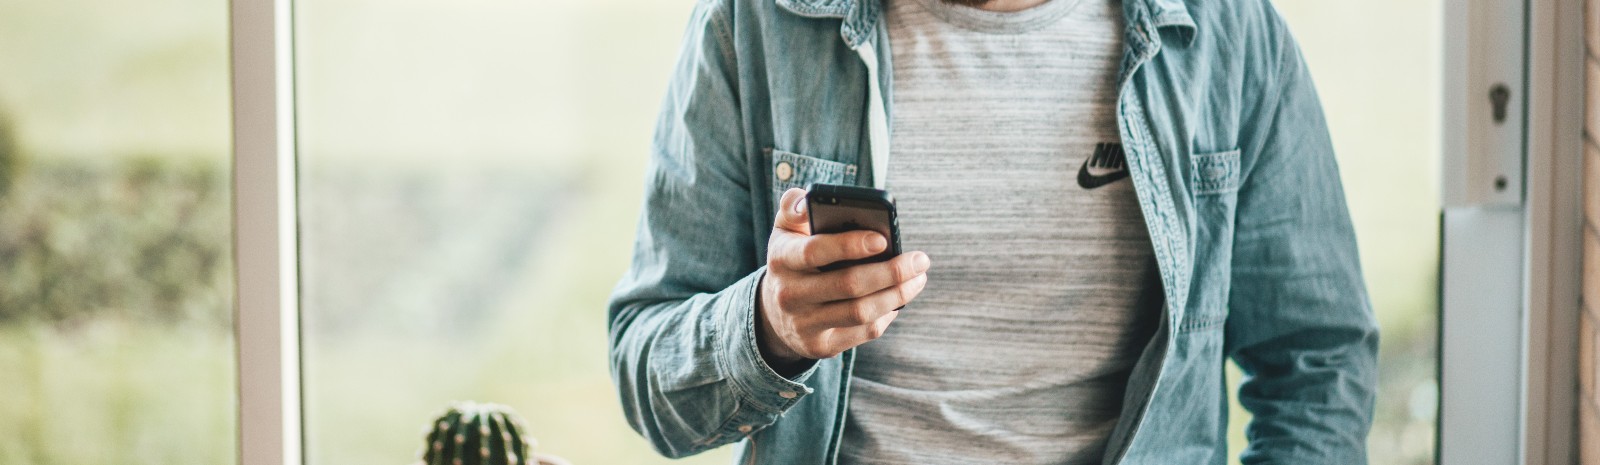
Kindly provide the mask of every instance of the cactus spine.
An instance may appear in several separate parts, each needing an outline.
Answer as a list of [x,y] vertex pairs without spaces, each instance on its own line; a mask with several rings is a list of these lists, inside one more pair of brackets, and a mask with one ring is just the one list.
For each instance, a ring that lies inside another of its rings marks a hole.
[[533,440],[525,434],[526,426],[522,419],[508,407],[499,405],[464,402],[454,404],[429,427],[424,448],[420,455],[423,463],[427,465],[531,465],[539,463],[532,457]]

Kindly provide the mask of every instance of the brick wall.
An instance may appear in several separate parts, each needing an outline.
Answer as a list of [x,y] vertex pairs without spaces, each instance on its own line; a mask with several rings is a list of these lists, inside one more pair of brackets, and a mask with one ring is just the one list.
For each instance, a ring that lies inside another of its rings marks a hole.
[[1584,209],[1586,218],[1584,231],[1582,293],[1583,311],[1580,320],[1579,376],[1581,393],[1579,401],[1580,462],[1585,465],[1600,465],[1600,390],[1597,390],[1596,363],[1600,361],[1596,351],[1600,350],[1596,330],[1600,325],[1600,141],[1600,96],[1600,52],[1600,0],[1586,0],[1584,16],[1586,43],[1586,92],[1584,168]]

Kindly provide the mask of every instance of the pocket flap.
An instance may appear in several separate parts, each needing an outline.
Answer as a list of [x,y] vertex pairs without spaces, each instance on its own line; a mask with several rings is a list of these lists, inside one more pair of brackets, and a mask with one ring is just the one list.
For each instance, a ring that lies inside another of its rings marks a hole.
[[1196,195],[1225,193],[1235,191],[1239,188],[1240,166],[1240,150],[1236,149],[1231,151],[1194,155],[1192,164]]
[[821,183],[845,185],[856,185],[857,165],[819,158],[776,149],[767,149],[769,173],[772,187],[772,205],[776,206],[783,192],[791,188],[806,188],[813,183]]

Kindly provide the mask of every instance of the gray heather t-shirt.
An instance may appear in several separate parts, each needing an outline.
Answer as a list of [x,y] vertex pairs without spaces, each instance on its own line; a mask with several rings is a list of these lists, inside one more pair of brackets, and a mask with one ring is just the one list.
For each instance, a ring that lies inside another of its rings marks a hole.
[[887,16],[893,67],[893,151],[886,183],[898,202],[904,250],[925,250],[933,261],[926,290],[906,308],[882,338],[859,347],[840,460],[843,464],[1099,464],[1118,415],[1129,373],[1153,331],[1162,302],[1153,251],[1123,159],[1114,112],[1122,29],[1121,4],[1113,0],[1056,0],[1016,13],[996,13],[929,0],[889,0]]

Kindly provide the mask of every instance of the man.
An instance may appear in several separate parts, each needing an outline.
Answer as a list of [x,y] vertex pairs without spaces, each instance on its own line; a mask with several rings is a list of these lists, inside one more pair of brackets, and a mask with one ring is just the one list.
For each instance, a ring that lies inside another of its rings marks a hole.
[[[697,5],[658,125],[634,260],[610,302],[612,368],[628,420],[663,454],[678,458],[737,441],[742,464],[905,463],[1217,464],[1226,462],[1224,357],[1231,357],[1246,373],[1238,398],[1253,414],[1244,463],[1363,464],[1375,388],[1377,332],[1362,282],[1353,234],[1323,116],[1303,60],[1277,12],[1261,0],[704,0]],[[889,261],[821,273],[819,266],[883,251],[887,239],[872,232],[811,235],[800,188],[819,182],[890,189],[900,203],[904,253]]]

